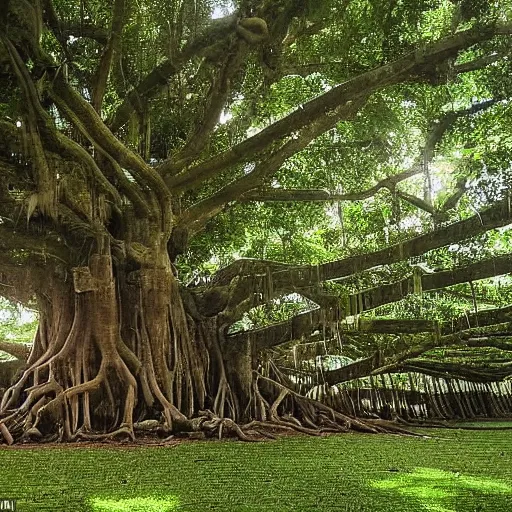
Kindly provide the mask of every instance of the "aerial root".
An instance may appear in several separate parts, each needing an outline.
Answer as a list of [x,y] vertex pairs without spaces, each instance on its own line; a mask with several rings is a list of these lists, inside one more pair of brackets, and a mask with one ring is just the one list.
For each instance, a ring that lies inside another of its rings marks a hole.
[[219,439],[221,439],[227,435],[225,434],[234,434],[239,439],[243,441],[250,442],[258,441],[259,440],[251,437],[234,421],[228,418],[221,418],[217,416],[210,410],[206,410],[204,411],[199,411],[199,418],[194,418],[194,431],[203,432],[207,435],[210,436],[217,434]]
[[74,437],[77,439],[95,441],[107,441],[119,438],[125,437],[132,441],[135,441],[135,437],[133,429],[130,425],[124,424],[117,429],[115,431],[103,434],[92,434],[81,431],[77,432]]
[[14,442],[14,440],[9,430],[5,424],[4,423],[0,423],[0,431],[4,439],[8,445],[12,445]]
[[[263,422],[267,425],[280,425],[310,435],[319,435],[332,432],[345,432],[349,430],[370,433],[387,433],[423,437],[423,435],[411,431],[393,422],[380,419],[360,419],[346,415],[319,401],[303,396],[286,386],[272,379],[258,375],[258,379],[265,380],[279,390],[279,395],[269,410],[270,421]],[[291,398],[299,413],[300,420],[295,416],[288,415],[280,417],[277,414],[278,407],[287,395]]]
[[[218,436],[219,440],[224,437],[233,436],[245,442],[260,441],[266,438],[274,440],[279,432],[295,432],[315,436],[332,433],[341,433],[353,430],[370,433],[392,433],[396,434],[421,436],[391,422],[379,419],[371,420],[362,420],[347,416],[320,402],[300,395],[284,385],[264,377],[259,377],[273,383],[279,390],[279,394],[272,404],[266,403],[263,419],[251,421],[241,426],[231,419],[221,417],[209,410],[199,411],[199,416],[188,421],[190,435],[203,434],[207,437]],[[297,412],[297,416],[290,414],[278,414],[279,407],[286,398],[291,398]]]
[[13,411],[4,411],[8,414],[3,417],[0,423],[0,431],[4,439],[8,444],[12,444],[16,438],[24,436],[28,431],[30,435],[37,436],[38,431],[36,428],[41,413],[48,405],[56,400],[50,400],[45,396],[49,393],[55,393],[57,398],[62,392],[62,387],[53,379],[51,379],[44,383],[27,388],[27,396],[22,405]]
[[[93,436],[89,439],[111,439],[122,436],[126,436],[134,441],[133,422],[133,411],[135,404],[135,390],[136,382],[123,361],[117,361],[110,358],[104,358],[95,377],[80,383],[74,378],[75,385],[65,389],[51,375],[46,382],[38,383],[26,389],[26,397],[21,405],[17,409],[9,410],[4,406],[0,427],[0,435],[7,444],[11,444],[17,439],[26,439],[65,440],[71,440]],[[109,367],[115,369],[119,378],[125,381],[127,385],[127,390],[123,418],[120,428],[107,434],[88,434],[89,400],[84,400],[83,422],[81,427],[77,429],[78,415],[75,408],[75,415],[69,408],[79,395],[83,395],[87,398],[88,394],[96,390],[102,385],[108,385],[107,371]],[[40,424],[44,414],[45,422],[60,426],[58,432],[48,435],[43,435]],[[37,367],[32,370],[37,373]]]

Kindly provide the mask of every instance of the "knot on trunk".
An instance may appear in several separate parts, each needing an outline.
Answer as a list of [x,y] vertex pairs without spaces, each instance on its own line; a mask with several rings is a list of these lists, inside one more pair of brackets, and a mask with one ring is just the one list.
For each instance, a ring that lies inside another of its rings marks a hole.
[[261,43],[269,37],[268,27],[266,21],[261,18],[255,17],[241,19],[238,23],[236,29],[239,36],[243,38],[247,43],[252,45]]

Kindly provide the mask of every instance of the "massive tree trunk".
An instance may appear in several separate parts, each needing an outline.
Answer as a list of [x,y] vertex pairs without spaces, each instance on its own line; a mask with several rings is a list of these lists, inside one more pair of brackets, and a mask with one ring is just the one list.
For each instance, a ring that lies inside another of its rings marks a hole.
[[54,271],[44,291],[40,291],[40,324],[27,367],[21,378],[3,397],[2,408],[4,423],[14,437],[26,434],[37,436],[59,432],[64,440],[99,432],[125,432],[133,437],[133,423],[148,419],[159,420],[163,430],[170,432],[195,428],[188,420],[202,410],[209,409],[215,416],[247,421],[250,415],[248,409],[252,394],[254,359],[249,346],[239,348],[230,346],[221,335],[215,318],[201,317],[195,308],[185,309],[178,284],[167,255],[158,258],[165,265],[129,271],[123,266],[114,265],[110,254],[93,254],[88,266],[73,269],[73,280]]
[[195,431],[207,435],[232,433],[245,441],[272,434],[267,430],[294,430],[314,434],[320,431],[343,431],[350,427],[369,432],[392,430],[402,432],[397,426],[370,423],[352,418],[297,393],[292,383],[274,370],[265,369],[256,344],[250,338],[236,343],[227,333],[227,327],[220,312],[224,304],[209,304],[213,294],[194,295],[179,285],[167,254],[152,259],[161,264],[135,270],[118,263],[107,250],[90,256],[88,265],[72,268],[72,275],[55,265],[38,291],[40,323],[25,369],[17,382],[7,390],[2,399],[0,430],[8,443],[21,439],[66,440],[111,438],[125,435],[134,440],[136,429],[149,427],[163,435]]
[[[352,428],[373,432],[393,428],[352,419],[300,394],[281,369],[265,357],[265,351],[323,329],[324,335],[336,333],[338,320],[401,297],[411,285],[408,281],[353,296],[344,302],[328,293],[321,283],[408,259],[511,222],[510,201],[504,200],[480,214],[385,249],[316,266],[242,260],[220,270],[208,286],[192,290],[180,285],[173,263],[192,237],[233,202],[252,200],[340,200],[364,198],[385,187],[397,195],[396,184],[419,172],[414,168],[385,179],[367,191],[350,196],[320,192],[267,189],[285,162],[342,121],[349,122],[376,91],[405,82],[435,82],[444,76],[443,65],[463,51],[512,32],[510,24],[475,25],[367,69],[358,66],[338,83],[247,138],[247,125],[226,138],[235,141],[231,147],[215,134],[220,115],[231,107],[233,98],[247,97],[246,78],[263,62],[271,80],[279,80],[281,69],[269,65],[270,54],[277,63],[285,54],[285,41],[294,39],[294,21],[310,14],[305,2],[256,2],[249,22],[245,9],[218,20],[210,19],[210,3],[204,10],[203,29],[183,19],[184,13],[169,22],[169,55],[135,84],[113,76],[114,68],[134,56],[121,41],[129,3],[115,0],[108,22],[98,13],[97,26],[77,25],[76,30],[61,20],[51,1],[8,2],[6,18],[0,21],[0,63],[9,98],[0,97],[2,109],[10,115],[0,122],[0,268],[14,284],[0,284],[0,293],[38,297],[40,325],[22,376],[4,395],[0,407],[0,431],[7,443],[19,438],[74,439],[134,434],[144,420],[152,420],[164,434],[191,431],[222,434],[227,429],[245,440],[266,426],[315,433],[319,427],[336,432]],[[249,309],[290,293],[304,294],[320,307],[257,333],[228,333],[229,328]],[[436,145],[455,118],[472,115],[496,102],[492,100],[442,118],[428,138],[426,154],[432,159]],[[67,36],[92,38],[104,47],[83,59],[73,47]],[[192,88],[163,103],[160,94],[176,78],[178,85]],[[431,204],[401,192],[400,198],[434,215]],[[160,106],[153,113],[163,132],[150,137],[151,101]],[[488,65],[479,59],[454,67],[455,74]],[[434,290],[439,284],[436,279],[416,277],[411,284]],[[372,371],[383,362],[376,356],[352,370]],[[440,208],[443,214],[456,204],[464,190],[462,186]],[[151,63],[142,59],[128,75],[141,76]],[[136,33],[158,33],[161,19]],[[124,128],[138,116],[139,134]],[[157,139],[164,140],[165,151],[150,146]],[[491,275],[487,266],[474,270],[479,275]],[[467,275],[464,271],[450,280],[457,283]],[[92,54],[99,57],[90,71]],[[169,119],[162,111],[174,110]],[[400,329],[412,328],[402,321]]]

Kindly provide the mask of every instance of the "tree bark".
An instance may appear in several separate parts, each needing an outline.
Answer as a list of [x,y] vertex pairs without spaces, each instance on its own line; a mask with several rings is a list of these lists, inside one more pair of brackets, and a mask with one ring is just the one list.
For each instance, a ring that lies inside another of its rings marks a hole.
[[155,418],[163,432],[198,429],[192,418],[201,415],[200,411],[211,410],[213,415],[238,421],[253,419],[249,409],[253,396],[254,371],[257,363],[250,343],[237,345],[229,343],[217,325],[217,319],[202,317],[185,305],[178,283],[172,272],[169,259],[162,257],[166,265],[129,271],[123,266],[115,266],[110,254],[94,254],[87,266],[73,269],[73,286],[54,273],[40,297],[40,325],[24,371],[20,378],[5,394],[1,403],[0,422],[15,440],[25,436],[43,437],[64,439],[91,438],[101,434],[134,436],[134,423]]

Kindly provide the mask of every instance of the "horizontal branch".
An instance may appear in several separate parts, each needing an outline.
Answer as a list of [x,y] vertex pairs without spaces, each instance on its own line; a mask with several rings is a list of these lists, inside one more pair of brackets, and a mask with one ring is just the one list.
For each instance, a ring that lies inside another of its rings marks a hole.
[[[168,186],[179,193],[191,189],[222,171],[238,163],[247,162],[270,145],[282,141],[294,132],[300,130],[328,112],[362,95],[368,95],[382,87],[403,81],[411,77],[424,74],[428,68],[479,42],[491,39],[498,32],[510,31],[511,27],[486,26],[467,30],[430,44],[423,48],[412,52],[393,62],[361,74],[300,106],[298,109],[232,148],[178,174],[167,178]],[[163,163],[159,169],[163,175],[168,175],[173,170],[173,164],[170,160]]]
[[324,310],[319,308],[295,316],[289,320],[274,324],[270,326],[243,332],[232,334],[227,337],[227,343],[241,345],[250,342],[256,351],[259,351],[277,346],[286,343],[290,341],[299,340],[303,337],[309,336],[313,331],[318,329],[322,330],[328,322],[328,313]]
[[505,306],[505,307],[482,310],[477,312],[467,313],[461,316],[450,324],[446,324],[443,328],[443,334],[462,331],[469,328],[480,328],[502,323],[512,323],[512,306]]
[[31,344],[2,340],[0,340],[0,350],[20,360],[25,361],[27,360],[32,346]]
[[483,364],[476,366],[471,366],[467,364],[425,360],[413,360],[397,368],[392,373],[412,372],[421,373],[435,377],[463,379],[473,382],[498,382],[511,375],[512,375],[512,363]]
[[69,261],[71,254],[70,249],[60,242],[58,234],[54,233],[50,234],[46,234],[38,232],[31,233],[20,227],[15,228],[11,223],[3,222],[0,225],[0,251],[4,259],[11,259],[14,265],[19,258],[21,253],[30,257],[23,263],[27,265],[34,265],[34,257],[44,263],[48,259],[54,259],[63,262]]
[[[416,364],[417,358],[424,355],[433,349],[453,346],[468,347],[480,347],[487,346],[499,348],[491,336],[486,338],[482,328],[472,328],[458,333],[440,337],[432,336],[411,347],[399,353],[392,353],[387,356],[381,352],[334,370],[324,372],[325,383],[332,385],[358,378],[385,373],[391,373],[413,371],[428,373],[425,366],[421,369]],[[443,376],[447,378],[446,372]]]
[[482,69],[495,62],[497,62],[505,57],[505,55],[500,53],[495,53],[490,55],[486,55],[468,62],[462,63],[454,66],[454,70],[456,74],[460,74],[477,70]]
[[288,271],[293,268],[300,269],[305,268],[302,266],[292,266],[289,264],[269,260],[250,258],[241,258],[218,270],[211,280],[211,284],[216,286],[229,284],[234,278],[240,276],[265,275],[279,271]]
[[359,314],[383,305],[398,301],[415,292],[435,290],[462,283],[506,274],[512,272],[512,255],[504,255],[474,263],[466,266],[433,273],[419,273],[397,282],[380,286],[351,295],[348,300],[349,306],[349,314]]
[[505,335],[496,335],[496,333],[492,333],[492,335],[483,335],[476,337],[471,337],[466,340],[464,344],[465,346],[473,348],[495,348],[503,351],[507,351],[512,352],[512,332]]
[[[278,289],[292,286],[297,289],[315,286],[324,281],[337,280],[380,266],[392,264],[425,254],[429,251],[479,235],[489,230],[507,225],[512,223],[512,213],[508,200],[504,199],[493,206],[467,219],[454,223],[417,237],[403,241],[378,251],[354,256],[318,265],[287,266],[283,264],[275,271],[269,263],[273,288]],[[240,270],[241,275],[254,275],[261,266],[256,260],[243,260],[243,265],[234,262],[232,269]],[[222,271],[225,277],[231,275],[229,271]]]
[[289,189],[274,188],[270,189],[264,189],[251,191],[245,194],[241,197],[240,202],[249,202],[253,201],[266,202],[319,202],[342,201],[357,200],[364,199],[370,196],[367,191],[356,193],[342,194],[336,193],[323,189]]
[[[512,222],[512,214],[509,210],[508,200],[505,200],[474,216],[431,232],[375,252],[347,258],[319,265],[292,265],[265,260],[249,259],[240,259],[218,271],[207,286],[211,288],[228,285],[236,278],[236,285],[233,289],[239,303],[244,303],[245,311],[274,297],[288,293],[300,293],[316,302],[311,294],[323,281],[338,280],[376,267],[403,261],[449,244],[458,242]],[[424,291],[463,282],[507,273],[510,262],[506,255],[490,261],[479,262],[464,268],[422,275],[421,286]],[[400,282],[361,292],[350,297],[347,301],[345,314],[356,314],[383,304],[399,300],[414,290],[414,282],[409,278]]]
[[418,165],[395,175],[384,178],[372,187],[364,191],[341,194],[328,191],[324,189],[284,189],[278,188],[260,189],[249,191],[240,198],[240,202],[258,201],[265,202],[290,202],[295,201],[316,202],[339,201],[348,201],[363,200],[373,196],[382,189],[394,190],[397,184],[422,172],[422,167]]
[[439,332],[439,325],[438,321],[419,319],[375,319],[359,318],[353,323],[346,324],[346,329],[344,323],[344,332],[351,332],[355,331],[379,334],[415,334],[429,332]]
[[[512,223],[512,213],[508,200],[504,200],[491,207],[467,219],[445,226],[434,231],[393,245],[387,248],[374,252],[331,262],[312,267],[309,278],[305,276],[301,280],[303,287],[307,284],[314,285],[318,275],[321,280],[334,280],[349,276],[375,267],[399,262],[424,254],[429,251],[479,235],[489,230],[507,225]],[[280,281],[288,277],[282,272],[273,277]]]
[[[338,312],[331,309],[318,308],[307,312],[296,315],[288,320],[257,329],[235,333],[228,336],[227,340],[231,343],[240,344],[250,342],[254,349],[258,351],[278,346],[291,341],[297,341],[303,338],[310,337],[313,332],[319,330],[329,336],[337,327],[336,317]],[[355,323],[344,325],[343,332],[352,332],[356,331],[368,333],[382,334],[393,333],[413,334],[439,331],[439,324],[435,321],[419,319],[407,320],[372,319],[361,319]]]
[[382,365],[382,358],[380,352],[376,351],[375,353],[368,357],[361,359],[337,369],[328,371],[325,371],[323,375],[325,383],[330,385],[334,385],[370,375],[376,368],[380,368]]

